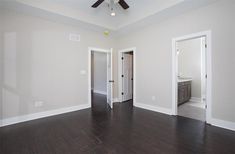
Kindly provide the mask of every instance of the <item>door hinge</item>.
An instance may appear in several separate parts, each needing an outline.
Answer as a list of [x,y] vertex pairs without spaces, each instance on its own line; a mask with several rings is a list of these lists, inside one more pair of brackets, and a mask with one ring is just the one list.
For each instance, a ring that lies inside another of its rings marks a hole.
[[207,73],[205,76],[206,80],[207,78]]
[[121,75],[121,77],[124,77],[124,75]]
[[207,44],[205,44],[205,48],[207,48]]
[[124,60],[124,57],[120,58],[123,60]]
[[205,105],[206,110],[207,109],[207,105]]
[[124,95],[123,91],[121,94]]

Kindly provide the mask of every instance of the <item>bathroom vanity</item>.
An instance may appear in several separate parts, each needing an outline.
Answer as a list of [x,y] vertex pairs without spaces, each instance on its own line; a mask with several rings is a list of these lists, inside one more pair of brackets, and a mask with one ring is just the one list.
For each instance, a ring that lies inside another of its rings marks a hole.
[[192,79],[190,78],[179,78],[178,81],[178,106],[184,103],[189,101],[191,97],[191,89]]

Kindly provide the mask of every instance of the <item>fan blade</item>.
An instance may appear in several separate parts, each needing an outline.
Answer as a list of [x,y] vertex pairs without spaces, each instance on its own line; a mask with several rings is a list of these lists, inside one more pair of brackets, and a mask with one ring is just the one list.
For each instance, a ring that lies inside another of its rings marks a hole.
[[122,9],[128,9],[129,7],[129,5],[123,0],[119,0],[119,4],[124,8]]
[[103,1],[104,3],[104,0],[99,0],[92,5],[93,8],[97,8]]

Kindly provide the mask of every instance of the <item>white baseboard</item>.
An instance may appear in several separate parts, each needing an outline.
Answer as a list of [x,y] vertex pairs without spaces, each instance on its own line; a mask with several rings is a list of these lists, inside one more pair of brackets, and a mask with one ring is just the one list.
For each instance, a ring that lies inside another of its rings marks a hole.
[[1,127],[5,126],[19,123],[28,121],[42,118],[52,116],[61,114],[71,112],[80,110],[88,108],[92,107],[91,106],[90,104],[86,104],[82,105],[75,106],[64,108],[52,110],[47,111],[43,112],[36,113],[25,115],[9,118],[1,120],[0,121],[0,127]]
[[107,95],[107,92],[105,91],[95,90],[94,88],[93,92],[96,93],[104,95]]
[[234,131],[235,131],[235,122],[232,122],[218,119],[212,118],[210,121],[211,125],[223,128],[228,129]]
[[165,108],[161,107],[154,106],[141,103],[134,103],[135,108],[136,107],[143,108],[144,109],[153,111],[158,112],[169,115],[172,115],[172,109]]
[[[137,107],[153,111],[163,113],[168,115],[172,115],[172,110],[167,108],[158,107],[154,106],[141,103],[134,103],[134,106]],[[213,118],[210,120],[210,124],[214,126],[220,127],[225,129],[229,129],[230,130],[235,131],[235,122],[226,121],[218,119]]]
[[201,103],[201,98],[193,97],[191,97],[190,100],[190,102]]
[[120,102],[119,99],[120,98],[115,98],[114,97],[113,102]]

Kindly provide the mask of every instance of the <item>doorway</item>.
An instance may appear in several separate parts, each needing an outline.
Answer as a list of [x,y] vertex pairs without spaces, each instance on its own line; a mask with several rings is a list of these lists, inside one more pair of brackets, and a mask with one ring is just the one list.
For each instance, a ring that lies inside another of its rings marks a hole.
[[[104,49],[93,48],[89,48],[88,51],[88,69],[89,67],[88,76],[88,100],[92,107],[95,100],[96,103],[97,101],[96,100],[103,100],[105,101],[100,101],[104,103],[109,106],[108,107],[112,108],[113,106],[113,85],[112,66],[112,49],[108,50]],[[97,97],[98,99],[94,99],[94,97]]]
[[210,35],[210,31],[193,34],[173,39],[173,115],[177,115],[186,117],[210,123],[211,113],[211,60]]
[[119,51],[118,64],[119,62],[119,98],[120,102],[122,102],[133,101],[133,105],[135,101],[135,81],[135,53],[136,49],[134,48],[129,48],[131,49],[126,49]]

